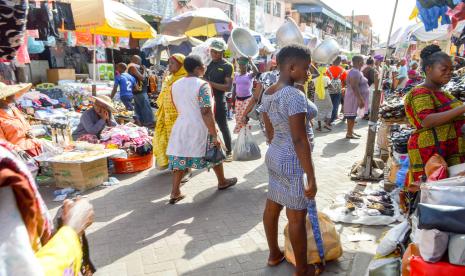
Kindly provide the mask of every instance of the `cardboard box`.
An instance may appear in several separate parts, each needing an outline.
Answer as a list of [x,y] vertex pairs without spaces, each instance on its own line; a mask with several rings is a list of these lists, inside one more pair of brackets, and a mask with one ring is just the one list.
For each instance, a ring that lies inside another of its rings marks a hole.
[[58,84],[58,81],[61,80],[76,80],[75,69],[47,69],[47,78],[49,83],[53,83]]
[[56,184],[57,187],[64,188],[69,187],[77,189],[82,191],[90,189],[102,184],[104,182],[108,180],[108,175],[107,158],[103,158],[95,161],[83,163],[51,163]]

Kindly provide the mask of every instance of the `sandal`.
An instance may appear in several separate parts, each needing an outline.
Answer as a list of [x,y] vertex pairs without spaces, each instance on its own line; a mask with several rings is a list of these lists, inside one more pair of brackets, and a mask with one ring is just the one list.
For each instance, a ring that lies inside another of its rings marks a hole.
[[272,267],[278,266],[278,265],[282,263],[285,259],[284,253],[282,251],[282,257],[279,259],[273,260],[269,260],[268,259],[267,266]]
[[315,129],[320,132],[322,131],[322,128],[320,127]]
[[237,178],[233,177],[235,178],[226,179],[225,184],[224,186],[218,186],[218,190],[224,190],[229,188],[237,184]]
[[329,126],[325,125],[324,128],[330,131],[332,131],[332,128]]
[[187,196],[180,194],[182,195],[178,195],[180,196],[174,198],[170,198],[169,203],[170,204],[174,205],[175,204],[180,201],[184,199]]
[[354,136],[346,136],[346,139],[360,139],[360,137]]
[[354,132],[353,131],[352,135],[357,137],[361,137],[363,136],[358,134]]

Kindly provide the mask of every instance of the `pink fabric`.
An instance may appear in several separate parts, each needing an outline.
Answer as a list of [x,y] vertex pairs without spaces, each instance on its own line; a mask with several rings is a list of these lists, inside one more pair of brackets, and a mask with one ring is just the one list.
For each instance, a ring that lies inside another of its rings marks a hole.
[[[26,64],[30,63],[30,58],[27,47],[27,43],[23,43],[20,47],[17,52],[16,58],[19,64]],[[27,41],[27,36],[28,38],[27,32],[24,37],[24,41]]]

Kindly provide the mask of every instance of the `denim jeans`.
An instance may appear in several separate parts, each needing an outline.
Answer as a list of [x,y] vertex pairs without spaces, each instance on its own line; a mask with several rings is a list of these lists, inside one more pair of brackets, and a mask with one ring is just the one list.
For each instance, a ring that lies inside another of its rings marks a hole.
[[120,99],[121,101],[124,105],[128,111],[132,111],[134,110],[133,101],[133,96],[121,96]]
[[331,116],[331,122],[332,122],[337,118],[338,114],[339,107],[341,103],[342,95],[341,93],[336,93],[338,94],[330,94],[331,99],[333,106],[333,108]]
[[149,100],[147,93],[141,92],[143,93],[138,93],[134,94],[134,104],[135,114],[143,126],[149,127],[153,127],[154,125],[154,116]]

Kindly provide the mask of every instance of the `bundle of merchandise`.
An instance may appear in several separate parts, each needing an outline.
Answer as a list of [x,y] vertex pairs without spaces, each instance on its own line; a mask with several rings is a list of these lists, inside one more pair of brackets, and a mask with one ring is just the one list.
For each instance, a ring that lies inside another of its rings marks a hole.
[[456,98],[461,101],[465,101],[465,77],[463,76],[454,76],[444,88],[444,90],[450,93]]
[[406,114],[405,115],[404,103],[403,99],[399,97],[395,96],[391,96],[391,97],[386,98],[384,102],[380,108],[380,117],[386,120],[400,120],[405,118]]
[[465,193],[465,178],[459,176],[431,182],[428,182],[421,185],[420,202],[417,207],[417,211],[412,219],[412,244],[409,245],[416,249],[405,253],[404,258],[404,264],[408,269],[412,275],[465,275],[465,223],[463,219],[465,216],[465,204],[463,200]]
[[126,108],[122,102],[116,102],[114,103],[116,111],[112,114],[116,117],[114,118],[132,119],[134,115],[134,111],[130,111],[126,109]]
[[108,148],[117,148],[125,150],[129,156],[144,156],[152,153],[152,139],[149,135],[147,129],[143,127],[139,127],[131,123],[124,125],[118,125],[114,127],[108,127],[103,130],[101,134],[101,143],[105,145]]
[[351,191],[343,195],[337,196],[335,202],[329,207],[322,211],[329,216],[333,222],[338,222],[371,225],[388,225],[402,219],[399,211],[398,204],[394,199],[396,198],[379,187],[366,188],[364,192],[358,191]]
[[407,154],[408,150],[407,151],[408,141],[410,137],[410,136],[414,130],[413,128],[410,128],[406,126],[397,125],[393,125],[391,128],[391,132],[390,139],[392,143],[393,149],[393,151],[399,154]]

